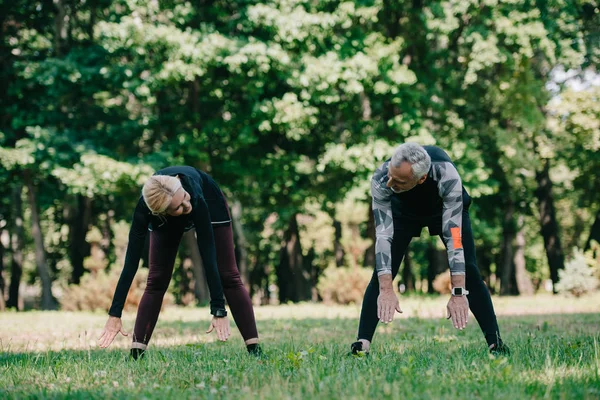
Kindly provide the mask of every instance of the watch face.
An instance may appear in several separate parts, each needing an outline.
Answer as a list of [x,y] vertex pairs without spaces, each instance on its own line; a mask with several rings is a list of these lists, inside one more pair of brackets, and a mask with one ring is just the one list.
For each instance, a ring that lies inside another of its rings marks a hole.
[[459,287],[455,288],[453,288],[453,294],[458,296],[462,296],[463,294],[463,289]]

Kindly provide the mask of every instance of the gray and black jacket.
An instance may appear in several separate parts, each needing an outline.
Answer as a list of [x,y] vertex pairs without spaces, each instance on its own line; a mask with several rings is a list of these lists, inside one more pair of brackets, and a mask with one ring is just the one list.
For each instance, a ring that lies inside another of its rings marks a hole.
[[371,187],[376,233],[376,269],[378,276],[392,273],[391,256],[391,249],[394,232],[405,228],[405,226],[394,226],[406,224],[406,229],[415,229],[413,236],[419,236],[423,226],[429,226],[430,233],[441,234],[446,244],[451,275],[465,275],[465,260],[462,242],[462,212],[470,203],[470,198],[463,186],[459,175],[449,156],[440,148],[433,146],[423,146],[431,158],[432,163],[426,179],[423,183],[406,192],[395,193],[385,185],[389,181],[388,173],[390,160],[383,163],[375,172],[371,181]]

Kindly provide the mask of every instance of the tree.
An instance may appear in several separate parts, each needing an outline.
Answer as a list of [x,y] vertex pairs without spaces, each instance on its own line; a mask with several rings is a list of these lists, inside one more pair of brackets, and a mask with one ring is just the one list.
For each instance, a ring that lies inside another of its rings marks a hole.
[[[52,282],[46,256],[39,212],[38,193],[40,183],[32,170],[35,171],[40,167],[39,159],[36,160],[37,146],[30,139],[22,139],[16,143],[16,149],[0,148],[0,155],[4,167],[9,170],[17,170],[27,191],[27,198],[29,207],[31,211],[31,230],[35,245],[35,258],[39,277],[42,288],[41,299],[41,308],[47,310],[56,308],[57,304],[52,293]],[[39,137],[44,133],[39,130],[30,130],[30,134]]]

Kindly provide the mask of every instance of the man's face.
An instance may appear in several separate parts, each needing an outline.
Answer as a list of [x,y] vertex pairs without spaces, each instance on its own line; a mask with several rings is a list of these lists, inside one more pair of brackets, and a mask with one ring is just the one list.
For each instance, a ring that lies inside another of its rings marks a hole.
[[399,167],[394,167],[390,164],[388,171],[388,181],[386,185],[388,187],[395,193],[402,193],[413,189],[415,186],[424,182],[427,176],[425,175],[419,179],[415,177],[410,163],[406,162],[402,162]]

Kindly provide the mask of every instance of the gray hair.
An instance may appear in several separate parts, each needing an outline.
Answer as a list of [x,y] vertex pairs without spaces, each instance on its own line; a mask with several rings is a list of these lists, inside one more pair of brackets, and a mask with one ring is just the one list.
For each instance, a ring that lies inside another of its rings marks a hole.
[[402,162],[408,162],[412,167],[413,173],[415,178],[419,179],[428,173],[431,165],[431,159],[429,155],[423,147],[416,143],[407,142],[400,145],[396,148],[391,159],[391,165],[394,167],[399,167]]

